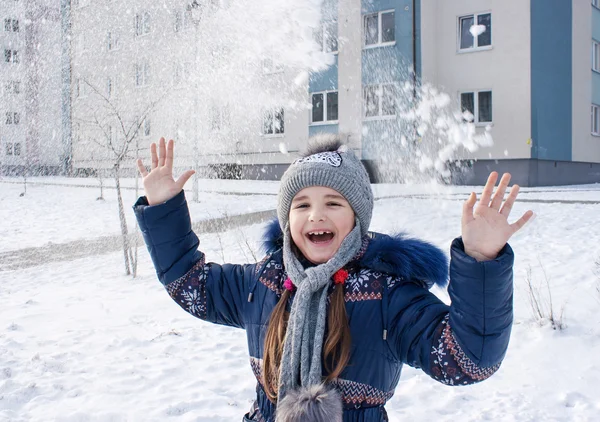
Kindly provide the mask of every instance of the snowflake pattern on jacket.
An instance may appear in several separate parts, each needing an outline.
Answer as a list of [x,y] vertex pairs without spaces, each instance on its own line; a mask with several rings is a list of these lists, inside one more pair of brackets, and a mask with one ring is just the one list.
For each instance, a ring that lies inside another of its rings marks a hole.
[[[435,380],[448,385],[469,385],[486,379],[499,369],[500,363],[488,368],[480,367],[468,358],[455,338],[449,323],[449,317],[447,314],[437,328],[432,342],[430,367],[428,371]],[[205,283],[210,265],[205,264],[204,256],[185,275],[166,286],[171,297],[185,310],[196,317],[206,319],[206,302]],[[381,301],[383,296],[384,283],[388,289],[393,289],[398,283],[402,283],[403,279],[365,268],[360,268],[350,274],[344,285],[346,302],[373,301]],[[340,390],[345,406],[372,406],[383,405],[394,395],[394,390],[382,391],[370,385],[339,378],[333,384]],[[258,279],[261,284],[280,297],[284,290],[283,285],[286,275],[283,266],[271,255],[261,261],[263,268]],[[262,359],[251,357],[250,362],[254,374],[260,387],[263,388],[262,371]]]

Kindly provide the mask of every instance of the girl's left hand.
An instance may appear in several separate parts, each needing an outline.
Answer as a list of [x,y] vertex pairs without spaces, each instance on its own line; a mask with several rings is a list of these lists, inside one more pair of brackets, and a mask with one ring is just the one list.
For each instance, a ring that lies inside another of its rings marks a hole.
[[509,173],[504,174],[494,195],[492,195],[498,176],[498,172],[492,172],[487,181],[478,204],[474,209],[477,198],[473,191],[463,206],[462,223],[462,237],[465,253],[479,261],[483,261],[495,259],[497,255],[513,234],[522,228],[533,216],[533,211],[527,211],[514,224],[509,224],[507,220],[518,194],[519,186],[513,185],[505,202],[502,204],[505,192],[511,178]]

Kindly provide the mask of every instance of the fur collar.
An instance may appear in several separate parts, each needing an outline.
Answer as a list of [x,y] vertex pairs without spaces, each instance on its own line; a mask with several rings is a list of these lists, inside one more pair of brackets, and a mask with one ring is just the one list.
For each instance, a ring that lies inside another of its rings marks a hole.
[[[362,267],[400,277],[406,280],[417,280],[423,282],[429,289],[435,284],[443,288],[447,283],[448,277],[448,260],[445,254],[437,247],[427,242],[410,238],[403,234],[388,235],[372,232],[368,232],[371,237],[367,250],[359,260],[359,265]],[[263,248],[268,255],[282,248],[283,244],[283,235],[278,220],[274,219],[267,225],[263,239]]]

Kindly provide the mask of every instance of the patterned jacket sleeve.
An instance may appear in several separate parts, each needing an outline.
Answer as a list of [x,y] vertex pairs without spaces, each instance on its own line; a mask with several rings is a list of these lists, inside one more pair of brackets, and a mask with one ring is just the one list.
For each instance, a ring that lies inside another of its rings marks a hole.
[[514,257],[510,246],[506,245],[494,261],[478,262],[464,253],[464,248],[459,238],[452,243],[451,254],[449,293],[452,303],[449,308],[431,293],[415,283],[405,283],[391,289],[390,300],[390,309],[395,309],[390,324],[391,343],[400,360],[414,367],[420,368],[434,379],[449,385],[461,385],[472,384],[489,378],[499,367],[508,346],[512,322],[512,265]]
[[159,279],[173,299],[185,310],[194,316],[213,323],[244,328],[244,305],[247,300],[250,280],[254,272],[254,265],[242,265],[206,263],[204,254],[198,250],[199,241],[192,228],[185,195],[183,191],[163,204],[149,206],[145,197],[139,198],[134,207],[136,217]]

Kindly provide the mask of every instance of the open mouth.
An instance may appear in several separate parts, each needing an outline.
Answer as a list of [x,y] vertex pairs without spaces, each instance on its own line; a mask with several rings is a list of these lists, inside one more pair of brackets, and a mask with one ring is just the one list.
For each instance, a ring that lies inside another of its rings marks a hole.
[[322,243],[326,243],[332,240],[334,236],[335,235],[331,232],[327,231],[314,231],[316,232],[311,232],[307,233],[307,236],[309,240],[313,243],[319,244]]

